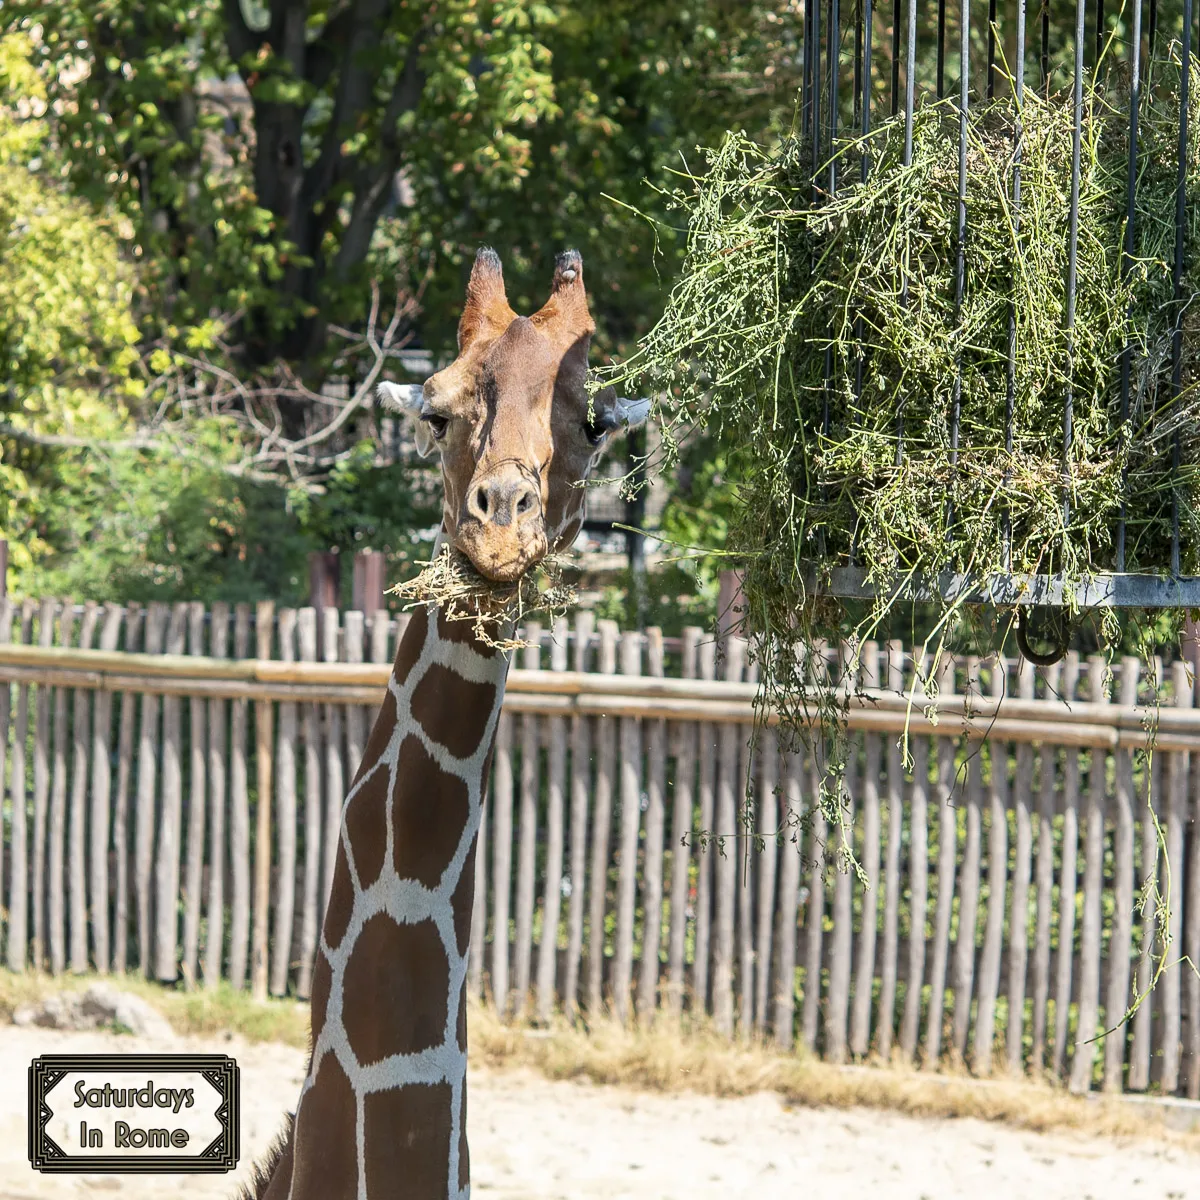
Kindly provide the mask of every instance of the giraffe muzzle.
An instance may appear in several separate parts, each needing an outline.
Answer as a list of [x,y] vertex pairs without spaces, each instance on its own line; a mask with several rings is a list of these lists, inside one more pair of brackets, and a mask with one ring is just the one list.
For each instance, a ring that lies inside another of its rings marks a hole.
[[535,484],[514,464],[505,465],[473,480],[466,493],[458,526],[457,546],[484,576],[499,582],[513,582],[547,553],[547,542],[541,496]]

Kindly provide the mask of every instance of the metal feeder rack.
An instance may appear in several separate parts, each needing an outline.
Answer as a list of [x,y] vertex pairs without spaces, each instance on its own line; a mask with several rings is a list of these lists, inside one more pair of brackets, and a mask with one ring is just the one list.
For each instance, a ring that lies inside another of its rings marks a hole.
[[[814,188],[835,195],[838,185],[837,142],[846,131],[842,123],[843,87],[852,86],[854,121],[848,132],[855,137],[868,135],[881,98],[873,85],[872,54],[883,28],[890,68],[890,116],[903,112],[906,124],[905,163],[911,159],[919,39],[923,66],[934,49],[918,31],[918,6],[927,0],[892,0],[890,27],[877,25],[872,0],[855,0],[850,31],[841,0],[806,0],[803,39],[802,136],[811,141]],[[1130,0],[1121,30],[1107,24],[1104,0],[1076,0],[1073,47],[1074,144],[1065,309],[1068,330],[1074,326],[1081,134],[1083,117],[1085,60],[1100,62],[1107,42],[1121,33],[1126,48],[1130,81],[1127,229],[1135,222],[1142,69],[1168,25],[1179,41],[1181,62],[1179,157],[1175,200],[1174,293],[1170,399],[1182,392],[1184,295],[1182,281],[1186,245],[1186,136],[1194,99],[1188,95],[1195,31],[1197,0],[1181,0],[1182,12],[1157,0]],[[1171,561],[1160,574],[1125,573],[1126,514],[1122,504],[1117,520],[1111,565],[1085,580],[1068,580],[1060,575],[1013,574],[972,577],[947,571],[935,580],[897,579],[887,593],[899,600],[941,600],[1016,609],[1018,642],[1023,655],[1040,664],[1058,661],[1067,649],[1061,644],[1050,654],[1037,654],[1028,645],[1027,615],[1035,609],[1066,611],[1112,608],[1200,608],[1200,577],[1181,575],[1179,495],[1172,497]],[[1052,57],[1048,1],[1014,0],[1015,34],[1006,48],[1013,64],[1012,84],[1018,103],[1026,85],[1026,62],[1036,58],[1040,87],[1050,88]],[[967,125],[972,80],[971,0],[960,0],[957,92],[959,110],[959,179],[955,305],[962,304],[965,279],[964,250],[968,229],[965,176]],[[846,599],[872,600],[882,590],[868,583],[864,569],[851,563],[808,573],[808,593]],[[939,101],[946,96],[947,4],[937,0],[934,93]],[[992,99],[997,79],[997,1],[989,0],[986,22],[986,98]],[[1122,423],[1129,418],[1132,348],[1122,354],[1119,415]],[[1063,457],[1071,448],[1073,394],[1068,387],[1063,402]],[[956,403],[951,415],[951,453],[958,451],[960,414]],[[897,456],[903,456],[903,413],[896,412]],[[848,78],[844,46],[853,37],[853,78]],[[1175,434],[1171,470],[1180,470],[1179,434]],[[1011,450],[1013,407],[1010,384],[1007,437]],[[1014,182],[1019,186],[1020,158],[1014,155]],[[1041,28],[1029,37],[1031,19]],[[869,167],[865,157],[861,167],[864,180]]]

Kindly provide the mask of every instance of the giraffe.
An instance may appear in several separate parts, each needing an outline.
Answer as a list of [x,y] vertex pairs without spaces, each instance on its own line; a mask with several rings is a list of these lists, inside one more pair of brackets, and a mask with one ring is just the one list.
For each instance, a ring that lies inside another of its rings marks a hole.
[[[478,638],[472,622],[452,622],[431,603],[416,610],[399,645],[381,709],[344,803],[332,885],[312,978],[310,1061],[296,1110],[242,1200],[370,1200],[398,1196],[419,1200],[470,1196],[466,1131],[466,975],[480,810],[507,673],[508,656]],[[586,382],[592,324],[578,252],[558,255],[548,302],[531,317],[518,316],[507,303],[500,257],[486,247],[476,255],[459,324],[457,358],[418,387],[381,383],[381,400],[414,422],[418,453],[439,452],[444,489],[441,535],[490,579],[511,583],[553,549],[570,546],[582,525],[585,481],[615,433],[645,421],[650,401],[627,401],[604,388],[589,403]]]

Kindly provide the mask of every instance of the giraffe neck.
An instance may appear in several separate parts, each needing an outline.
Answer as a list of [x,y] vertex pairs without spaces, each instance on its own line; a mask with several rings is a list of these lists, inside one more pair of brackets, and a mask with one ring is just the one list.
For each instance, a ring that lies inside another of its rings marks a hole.
[[312,983],[312,1055],[291,1138],[279,1165],[291,1186],[265,1192],[269,1200],[370,1199],[398,1193],[419,1200],[469,1195],[469,1169],[466,1136],[466,1032],[465,987],[480,810],[507,670],[508,658],[477,641],[468,622],[449,622],[433,607],[415,612],[397,652],[386,696],[343,810],[334,876]]

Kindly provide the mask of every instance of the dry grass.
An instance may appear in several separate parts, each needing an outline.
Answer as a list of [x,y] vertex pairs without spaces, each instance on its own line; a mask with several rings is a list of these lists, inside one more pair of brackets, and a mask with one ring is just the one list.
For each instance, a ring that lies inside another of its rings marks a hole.
[[523,647],[525,643],[511,634],[524,618],[538,611],[553,615],[563,614],[577,602],[574,589],[563,580],[563,560],[550,556],[512,583],[495,582],[481,575],[468,558],[449,543],[445,544],[417,576],[390,589],[408,607],[435,601],[448,620],[470,620],[480,641],[504,651]]
[[246,992],[233,989],[226,981],[214,990],[189,990],[149,981],[135,974],[108,976],[89,974],[59,978],[40,973],[14,973],[6,969],[0,971],[0,1021],[10,1021],[17,1008],[36,1002],[54,992],[82,990],[101,979],[152,1004],[179,1034],[203,1037],[232,1034],[254,1042],[276,1042],[307,1049],[309,1030],[309,1004],[292,999],[273,999],[264,1003],[254,1001]]
[[[612,1022],[602,1022],[585,1031],[559,1021],[546,1030],[503,1024],[490,1007],[474,1006],[469,1019],[472,1063],[496,1067],[528,1066],[553,1079],[587,1078],[595,1083],[664,1092],[692,1091],[723,1097],[742,1096],[765,1090],[776,1091],[792,1107],[877,1108],[923,1118],[974,1118],[1001,1122],[1036,1132],[1071,1130],[1102,1137],[1163,1137],[1166,1131],[1152,1113],[1139,1112],[1113,1098],[1077,1098],[1050,1084],[1001,1079],[977,1080],[962,1073],[919,1071],[900,1065],[841,1068],[757,1042],[732,1044],[706,1027],[681,1033],[663,1025],[649,1030],[624,1030]],[[1200,1143],[1200,1134],[1173,1135],[1193,1144]]]
[[[743,1096],[766,1090],[775,1091],[792,1107],[868,1107],[927,1118],[977,1118],[1038,1132],[1070,1130],[1101,1137],[1162,1137],[1194,1147],[1200,1144],[1200,1135],[1168,1132],[1153,1112],[1108,1098],[1079,1099],[1050,1084],[1002,1079],[980,1080],[952,1071],[919,1071],[900,1065],[840,1068],[759,1042],[731,1043],[707,1027],[691,1027],[681,1032],[661,1023],[650,1029],[625,1030],[612,1021],[595,1022],[586,1030],[558,1019],[547,1029],[502,1022],[490,1006],[471,1004],[469,1020],[472,1065],[497,1069],[530,1068],[551,1079],[588,1079],[594,1083],[657,1092],[689,1091],[721,1097]],[[204,1037],[232,1034],[253,1042],[276,1042],[307,1049],[309,1005],[289,998],[259,1002],[223,983],[218,989],[187,991],[129,975],[108,977],[113,984],[152,1003],[181,1035]],[[91,975],[62,978],[0,970],[0,1021],[9,1021],[17,1008],[57,991],[82,989],[102,977]]]

